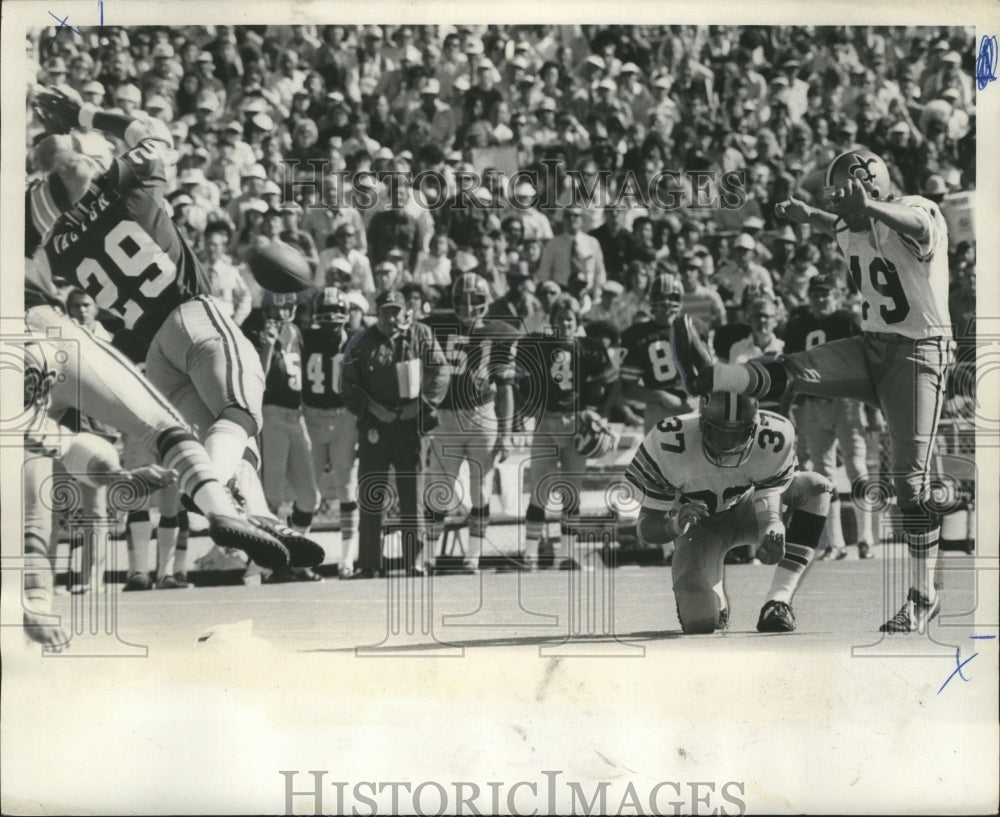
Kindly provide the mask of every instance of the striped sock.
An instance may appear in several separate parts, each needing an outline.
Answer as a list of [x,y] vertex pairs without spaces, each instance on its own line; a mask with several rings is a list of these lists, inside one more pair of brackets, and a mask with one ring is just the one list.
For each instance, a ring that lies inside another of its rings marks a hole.
[[290,525],[293,530],[302,534],[309,533],[314,515],[314,511],[304,511],[300,509],[293,503]]
[[826,516],[799,509],[794,512],[786,533],[785,555],[777,565],[767,599],[790,603],[805,572],[814,559],[816,552],[826,521]]
[[235,512],[231,499],[213,471],[212,464],[205,450],[195,437],[182,428],[178,427],[164,432],[157,440],[157,450],[164,467],[177,471],[179,489],[194,502],[202,513],[212,513],[232,516]]
[[469,544],[465,559],[474,567],[478,567],[482,552],[486,533],[489,523],[489,506],[481,508],[472,508],[469,517]]
[[545,522],[545,510],[533,503],[529,503],[526,515],[526,525],[524,551],[524,556],[527,562],[538,562],[539,543]]
[[904,532],[904,539],[907,544],[911,562],[911,577],[910,586],[915,588],[926,598],[932,600],[936,594],[935,579],[934,575],[939,553],[939,546],[940,526],[921,533]]

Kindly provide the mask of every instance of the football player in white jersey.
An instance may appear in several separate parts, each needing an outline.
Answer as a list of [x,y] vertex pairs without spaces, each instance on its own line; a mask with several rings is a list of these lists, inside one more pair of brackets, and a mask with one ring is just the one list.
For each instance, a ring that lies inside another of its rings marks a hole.
[[[636,526],[640,541],[661,546],[677,540],[671,570],[678,615],[684,633],[709,633],[728,626],[731,611],[724,587],[724,561],[728,550],[748,544],[765,564],[778,564],[756,627],[761,632],[790,632],[796,628],[791,600],[806,569],[813,561],[829,509],[833,486],[823,475],[797,470],[794,427],[788,420],[772,412],[759,410],[756,399],[729,392],[715,392],[701,398],[699,411],[665,419],[644,439],[626,472],[626,479],[640,491],[642,506]],[[782,520],[782,505],[793,511],[787,530]]]
[[893,197],[886,164],[875,154],[861,148],[840,154],[829,165],[826,178],[830,211],[818,209],[792,198],[778,205],[778,215],[834,235],[862,297],[862,334],[791,354],[775,362],[754,361],[739,365],[715,363],[687,323],[675,320],[671,341],[686,388],[695,395],[726,389],[761,398],[782,395],[793,381],[799,394],[852,398],[882,409],[890,435],[891,473],[911,563],[909,591],[902,609],[879,629],[886,633],[923,631],[939,611],[940,603],[933,581],[941,522],[930,500],[928,469],[953,353],[947,296],[949,283],[947,227],[937,204],[918,196]]

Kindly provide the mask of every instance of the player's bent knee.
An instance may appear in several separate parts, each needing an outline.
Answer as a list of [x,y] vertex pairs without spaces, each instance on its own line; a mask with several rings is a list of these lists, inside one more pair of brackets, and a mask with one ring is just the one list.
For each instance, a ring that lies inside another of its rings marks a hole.
[[67,471],[91,487],[99,487],[107,483],[107,478],[121,470],[121,466],[117,452],[113,445],[104,438],[88,433],[81,433],[76,435],[61,458],[61,462]]
[[694,591],[688,591],[681,589],[675,589],[675,594],[678,617],[684,634],[709,634],[719,628],[720,608],[718,597],[711,588]]

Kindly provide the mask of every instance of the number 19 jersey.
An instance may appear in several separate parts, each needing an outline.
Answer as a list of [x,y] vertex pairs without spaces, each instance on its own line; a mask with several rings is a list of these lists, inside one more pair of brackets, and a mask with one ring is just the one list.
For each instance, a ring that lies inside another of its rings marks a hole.
[[788,419],[761,409],[749,456],[740,466],[730,468],[714,465],[703,452],[700,416],[698,412],[664,419],[652,430],[641,444],[626,471],[626,479],[638,489],[643,507],[667,512],[695,500],[704,501],[712,515],[726,511],[751,492],[761,495],[783,492],[790,484],[797,468],[794,427]]
[[210,293],[208,277],[192,250],[175,227],[164,203],[165,174],[156,141],[146,140],[114,160],[112,167],[94,179],[80,201],[59,217],[46,244],[45,255],[52,272],[89,293],[98,305],[123,321],[131,348],[124,349],[132,358],[143,359],[151,341],[166,318],[179,305],[193,296]]
[[851,276],[862,296],[862,331],[892,333],[915,339],[951,335],[951,323],[948,306],[949,271],[947,226],[937,204],[918,196],[905,196],[893,202],[909,208],[926,225],[927,237],[921,242],[893,230],[881,222],[873,221],[873,231],[853,232],[843,229],[835,234],[837,242],[848,261]]

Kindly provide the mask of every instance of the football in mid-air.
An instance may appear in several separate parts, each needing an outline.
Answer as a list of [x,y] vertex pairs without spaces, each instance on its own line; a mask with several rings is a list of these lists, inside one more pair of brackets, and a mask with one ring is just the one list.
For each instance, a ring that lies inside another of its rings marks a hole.
[[286,244],[273,242],[252,252],[248,259],[248,264],[257,283],[266,290],[277,293],[295,293],[304,291],[312,286],[312,273],[304,256],[294,248]]

